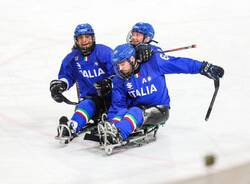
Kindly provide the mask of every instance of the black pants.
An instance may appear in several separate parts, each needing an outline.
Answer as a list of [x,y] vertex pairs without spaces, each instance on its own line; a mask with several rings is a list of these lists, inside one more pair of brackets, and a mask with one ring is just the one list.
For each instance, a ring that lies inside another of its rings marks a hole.
[[99,122],[101,119],[103,113],[107,113],[108,110],[111,104],[111,101],[110,96],[103,97],[95,96],[87,96],[81,99],[81,101],[82,101],[86,99],[90,99],[94,102],[96,106],[96,110],[92,118],[95,122]]

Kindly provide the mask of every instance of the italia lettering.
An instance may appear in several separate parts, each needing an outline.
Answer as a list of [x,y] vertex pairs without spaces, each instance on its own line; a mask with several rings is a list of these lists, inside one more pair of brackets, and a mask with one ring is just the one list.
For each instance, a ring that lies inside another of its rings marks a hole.
[[105,72],[100,68],[97,70],[93,69],[95,70],[85,70],[79,71],[82,73],[83,77],[90,78],[98,77],[103,74],[105,74]]
[[157,92],[157,89],[154,84],[149,85],[151,86],[147,86],[144,88],[142,88],[134,90],[128,91],[129,95],[134,98],[138,97],[139,96],[144,96],[149,95],[155,92]]
[[[142,96],[138,90],[136,88],[136,96]],[[141,87],[141,89],[142,89],[142,88]]]

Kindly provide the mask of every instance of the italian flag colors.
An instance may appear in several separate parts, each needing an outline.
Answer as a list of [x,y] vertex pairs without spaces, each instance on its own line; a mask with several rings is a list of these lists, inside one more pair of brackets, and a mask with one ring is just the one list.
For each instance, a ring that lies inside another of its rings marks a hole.
[[126,114],[124,117],[125,120],[126,118],[127,122],[128,120],[131,125],[133,130],[132,130],[133,132],[136,128],[136,122],[137,122],[133,115],[129,114]]
[[135,79],[136,78],[139,78],[140,77],[140,73],[138,73],[134,74]]
[[86,123],[88,122],[90,118],[88,113],[86,113],[88,112],[83,109],[80,109],[80,108],[76,110],[75,113],[80,115],[80,116],[84,118]]
[[83,61],[87,62],[89,60],[89,56],[84,56],[83,59]]
[[121,121],[122,118],[119,116],[115,116],[112,120],[113,122],[117,122]]

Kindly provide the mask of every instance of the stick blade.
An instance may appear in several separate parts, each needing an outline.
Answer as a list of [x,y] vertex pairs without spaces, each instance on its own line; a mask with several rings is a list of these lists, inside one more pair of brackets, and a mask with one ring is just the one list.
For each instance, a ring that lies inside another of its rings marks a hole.
[[205,120],[206,121],[208,121],[212,108],[209,108],[206,115]]
[[214,102],[218,92],[219,88],[219,83],[220,85],[219,80],[214,80],[214,86],[215,88],[213,96],[208,109],[206,114],[205,121],[208,121],[209,117],[213,107]]

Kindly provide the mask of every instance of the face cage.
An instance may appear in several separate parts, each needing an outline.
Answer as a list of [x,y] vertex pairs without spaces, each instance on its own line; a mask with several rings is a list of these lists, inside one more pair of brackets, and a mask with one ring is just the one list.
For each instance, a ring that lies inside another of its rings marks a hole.
[[132,32],[133,31],[129,31],[127,35],[126,40],[127,43],[131,44]]

